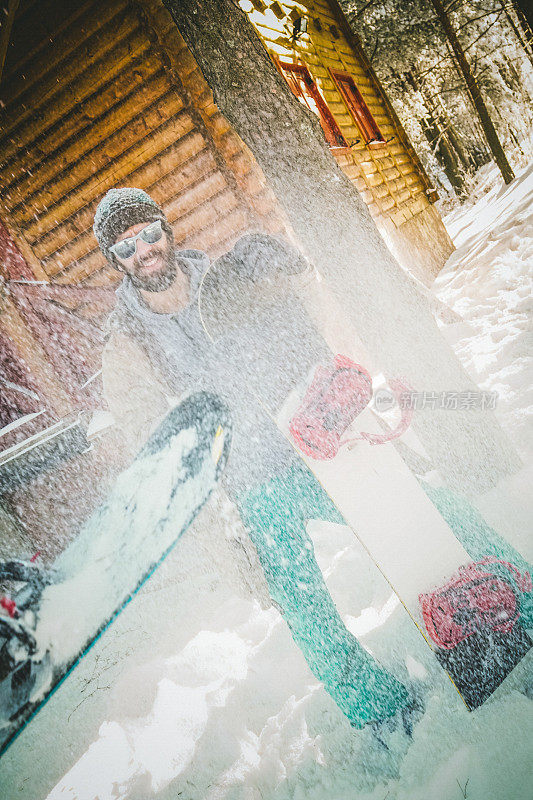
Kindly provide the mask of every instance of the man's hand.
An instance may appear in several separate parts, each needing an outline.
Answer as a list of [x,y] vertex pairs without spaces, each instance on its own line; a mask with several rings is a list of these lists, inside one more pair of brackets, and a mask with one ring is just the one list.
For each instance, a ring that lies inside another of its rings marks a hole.
[[308,268],[308,263],[302,254],[294,247],[283,239],[266,234],[255,233],[242,236],[230,251],[219,258],[214,265],[219,275],[225,275],[229,281],[240,280],[263,281],[286,275],[296,275]]

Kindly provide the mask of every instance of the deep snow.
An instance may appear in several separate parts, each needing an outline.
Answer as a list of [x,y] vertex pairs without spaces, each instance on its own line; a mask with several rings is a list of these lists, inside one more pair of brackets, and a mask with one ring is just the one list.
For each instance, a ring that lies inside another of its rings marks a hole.
[[445,334],[468,371],[482,389],[498,392],[497,416],[525,460],[531,457],[533,450],[533,427],[531,423],[531,409],[533,402],[533,375],[532,368],[533,336],[531,325],[533,306],[533,218],[532,209],[533,187],[533,162],[521,171],[511,185],[506,187],[498,178],[498,172],[494,166],[483,167],[483,181],[490,189],[473,206],[458,209],[447,216],[444,221],[457,249],[438,276],[433,287],[439,299],[448,304],[464,320],[445,327]]
[[[404,679],[408,676],[424,692],[427,712],[416,727],[412,743],[400,731],[392,732],[389,753],[379,746],[369,730],[354,731],[311,673],[277,611],[268,605],[261,576],[248,565],[253,558],[231,509],[220,499],[213,502],[152,579],[0,760],[0,781],[6,798],[63,800],[181,798],[188,800],[392,800],[525,800],[531,798],[532,705],[524,691],[533,659],[530,654],[484,705],[470,714],[389,588],[349,530],[341,526],[314,522],[310,526],[320,566],[347,625],[377,658]],[[445,222],[459,247],[435,283],[437,295],[464,319],[444,329],[470,373],[486,388],[500,392],[497,416],[526,459],[531,453],[531,434],[527,432],[528,377],[526,312],[531,302],[526,273],[533,254],[533,224],[526,214],[532,195],[533,167],[522,172],[510,187],[494,186],[475,206],[452,213]]]

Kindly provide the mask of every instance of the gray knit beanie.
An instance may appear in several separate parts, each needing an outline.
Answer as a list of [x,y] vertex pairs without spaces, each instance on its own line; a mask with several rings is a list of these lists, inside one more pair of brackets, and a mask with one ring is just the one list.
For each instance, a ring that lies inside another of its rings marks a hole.
[[172,238],[172,232],[163,211],[147,193],[137,188],[114,188],[109,190],[100,202],[95,213],[93,231],[100,248],[107,259],[113,262],[113,257],[109,250],[110,246],[114,243],[119,235],[129,228],[141,222],[149,223],[160,219],[167,234]]

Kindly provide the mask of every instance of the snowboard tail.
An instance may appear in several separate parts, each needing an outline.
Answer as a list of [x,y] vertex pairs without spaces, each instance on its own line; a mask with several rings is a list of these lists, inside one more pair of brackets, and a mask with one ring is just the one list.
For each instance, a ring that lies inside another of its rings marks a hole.
[[165,559],[200,511],[219,481],[228,459],[232,435],[230,415],[225,404],[214,394],[199,392],[188,397],[169,413],[151,436],[129,468],[119,475],[105,503],[95,511],[74,540],[58,558],[52,571],[46,576],[33,565],[6,561],[0,568],[0,577],[26,584],[4,605],[4,613],[0,620],[0,748],[3,753],[33,715],[38,711]]
[[531,640],[520,624],[516,624],[510,633],[494,631],[479,631],[458,644],[452,649],[434,649],[437,660],[443,668],[450,676],[468,708],[474,710],[483,704],[527,654],[532,646]]
[[439,662],[453,679],[468,707],[472,709],[481,705],[528,652],[532,645],[531,640],[520,624],[521,596],[532,591],[531,575],[526,571],[523,575],[514,565],[494,557],[486,557],[480,561],[465,565],[442,587],[419,597],[424,623]]

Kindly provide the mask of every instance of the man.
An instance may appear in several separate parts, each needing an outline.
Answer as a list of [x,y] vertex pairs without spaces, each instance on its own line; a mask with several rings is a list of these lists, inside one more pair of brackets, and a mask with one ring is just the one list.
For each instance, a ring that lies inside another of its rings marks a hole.
[[[93,230],[103,254],[125,276],[117,292],[117,303],[109,321],[109,333],[103,356],[104,391],[111,410],[134,453],[169,410],[169,400],[202,388],[220,394],[231,410],[234,425],[232,451],[224,476],[224,487],[237,506],[259,555],[272,598],[286,620],[309,665],[355,728],[383,722],[397,714],[409,731],[408,713],[414,708],[406,688],[375,661],[346,629],[325,585],[304,522],[311,518],[343,523],[334,505],[259,405],[253,390],[254,375],[246,366],[246,341],[260,336],[252,321],[246,328],[242,342],[243,363],[237,363],[235,353],[240,350],[223,339],[214,343],[207,337],[196,303],[200,281],[209,264],[206,254],[196,251],[176,251],[171,228],[160,207],[142,190],[131,188],[111,189],[97,207]],[[289,275],[304,270],[306,263],[298,252],[273,237],[258,235],[243,237],[221,261],[230,282],[234,276],[236,285],[224,287],[231,294],[245,278],[250,286],[272,267]],[[304,375],[312,363],[305,342],[297,352],[298,336],[278,343],[270,358],[293,361]],[[298,325],[297,313],[287,306],[281,313],[294,316],[290,324]],[[328,350],[317,336],[315,348],[327,355]]]

